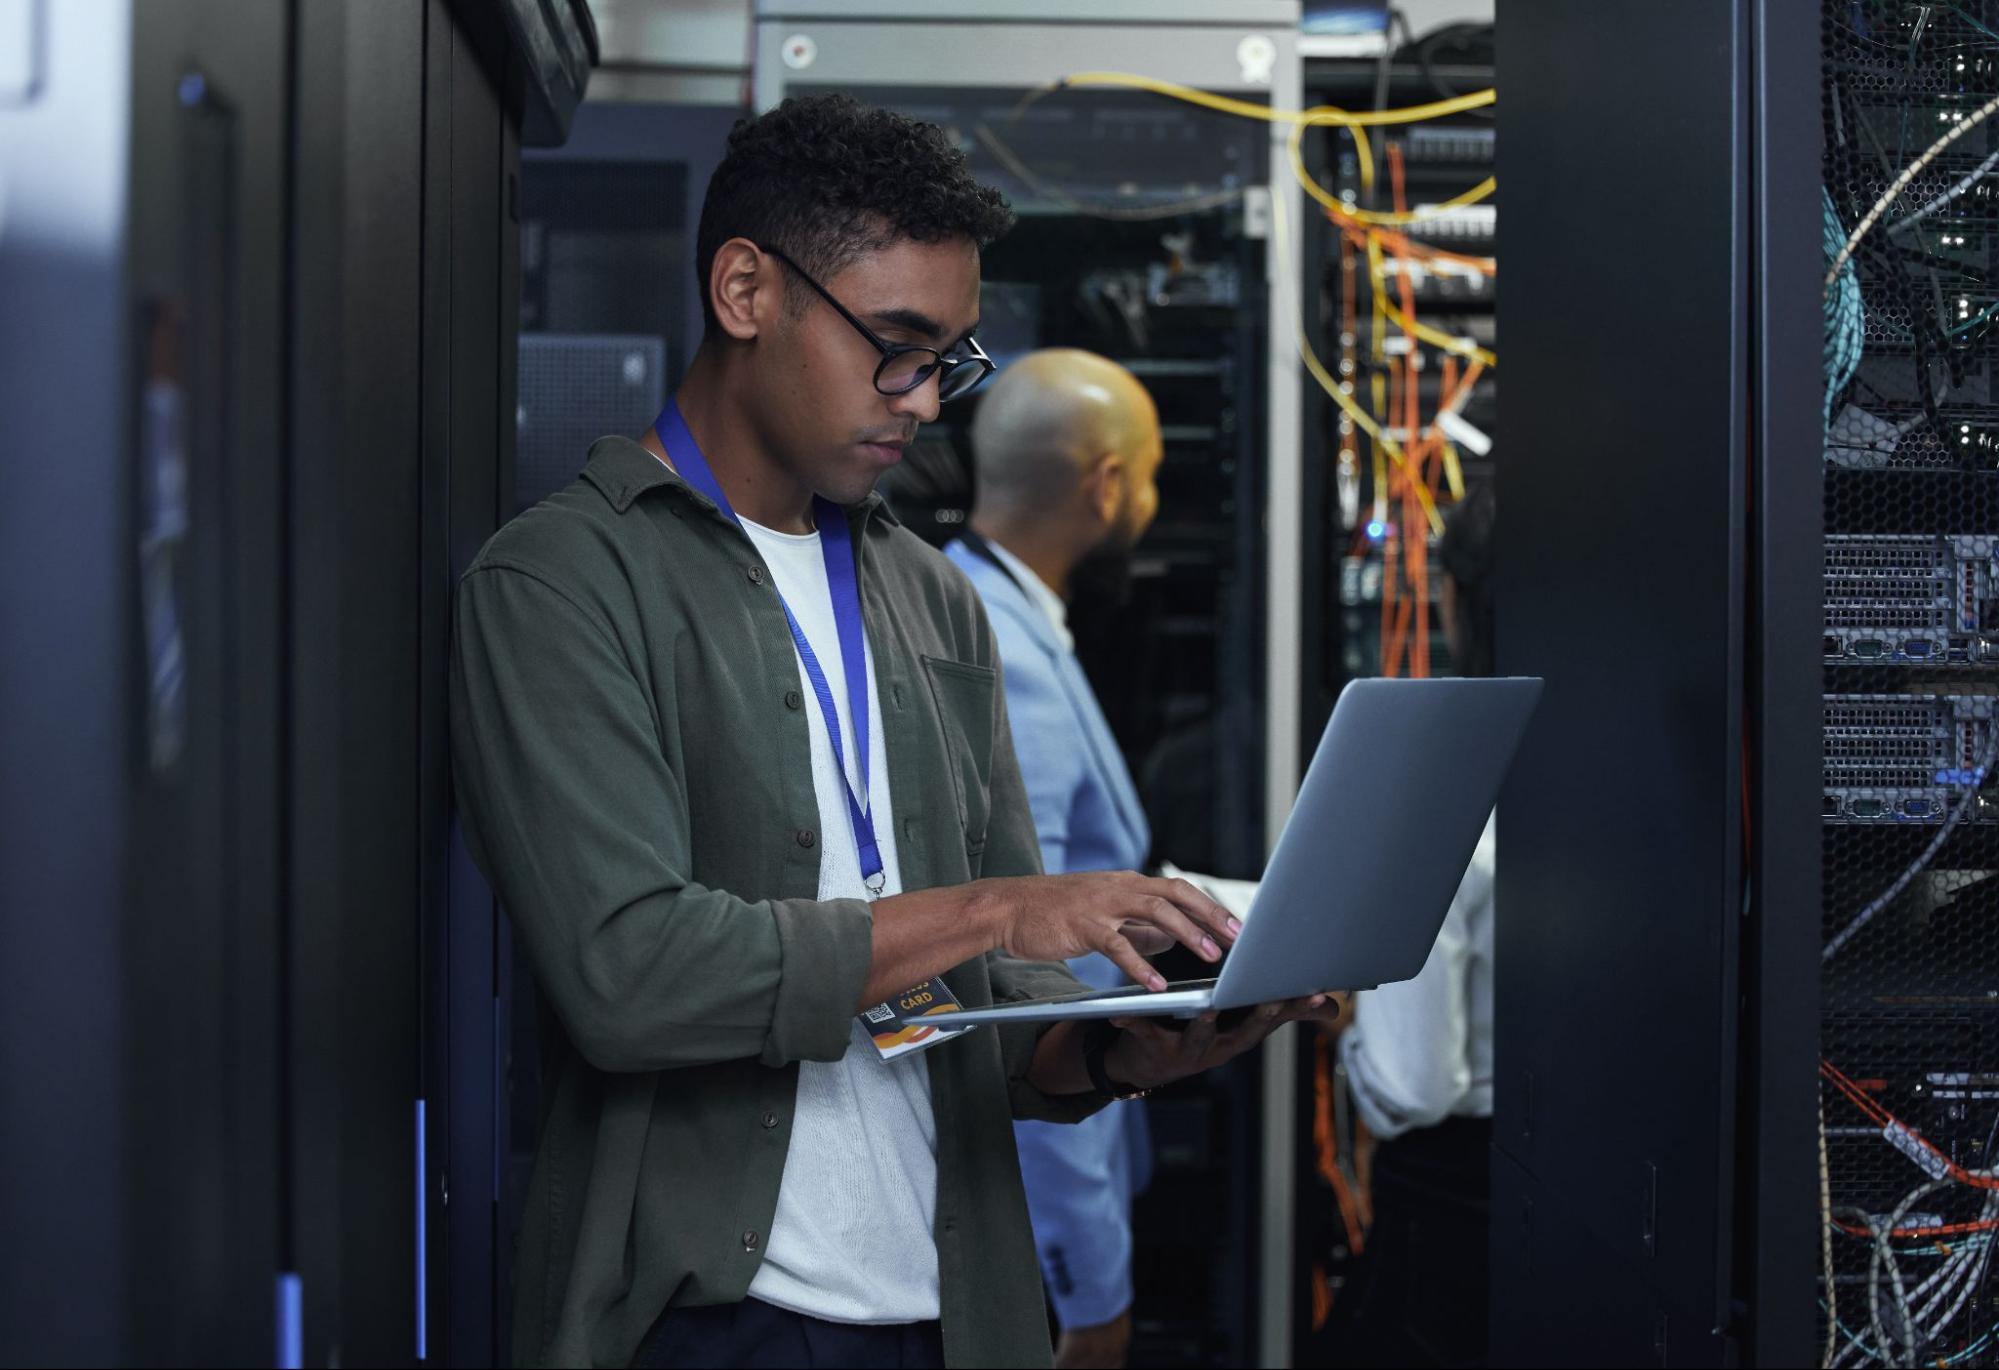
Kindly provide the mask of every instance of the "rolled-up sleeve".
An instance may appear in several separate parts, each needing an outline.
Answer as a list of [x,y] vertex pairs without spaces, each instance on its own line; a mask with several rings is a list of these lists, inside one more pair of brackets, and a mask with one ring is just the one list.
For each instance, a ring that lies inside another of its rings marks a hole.
[[[1093,1092],[1075,1095],[1049,1095],[1032,1084],[1027,1078],[1041,1038],[1055,1023],[1023,1023],[997,1026],[1014,1119],[1069,1123],[1091,1116],[1105,1106],[1106,1100]],[[995,1004],[1055,996],[1085,988],[1067,968],[1054,963],[1024,961],[993,953],[987,959]]]
[[604,1071],[649,1071],[751,1057],[774,1067],[798,1060],[835,1061],[845,1052],[872,955],[871,915],[864,900],[745,900],[693,882],[687,785],[668,762],[649,697],[608,627],[557,585],[524,568],[501,564],[477,567],[459,587],[453,636],[452,739],[457,802],[470,848],[523,939],[540,988],[588,1062]]

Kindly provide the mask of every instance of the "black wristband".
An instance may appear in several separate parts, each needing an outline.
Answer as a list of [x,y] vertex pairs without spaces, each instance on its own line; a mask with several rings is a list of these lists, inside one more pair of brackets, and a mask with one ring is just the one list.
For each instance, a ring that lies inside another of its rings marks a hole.
[[1108,1074],[1105,1064],[1105,1056],[1110,1046],[1123,1035],[1123,1030],[1104,1019],[1092,1019],[1084,1027],[1082,1050],[1085,1066],[1097,1095],[1114,1101],[1139,1098],[1150,1092],[1116,1080]]

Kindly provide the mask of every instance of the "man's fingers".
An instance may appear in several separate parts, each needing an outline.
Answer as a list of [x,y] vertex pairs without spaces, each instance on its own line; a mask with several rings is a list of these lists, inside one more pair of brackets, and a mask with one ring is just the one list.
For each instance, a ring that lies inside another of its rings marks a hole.
[[1206,961],[1218,961],[1222,953],[1221,945],[1207,929],[1197,923],[1179,906],[1170,900],[1154,895],[1141,895],[1128,916],[1162,930]]
[[1180,1031],[1182,1049],[1198,1056],[1204,1056],[1212,1048],[1218,1037],[1218,1022],[1215,1014],[1207,1013],[1188,1023]]
[[1152,1017],[1115,1020],[1132,1036],[1153,1045],[1172,1045],[1180,1039],[1180,1029],[1164,1025],[1164,1020]]
[[1150,924],[1134,921],[1122,924],[1119,930],[1143,956],[1151,956],[1167,950],[1175,944],[1175,940],[1171,934]]
[[1272,1029],[1287,1022],[1320,1017],[1329,996],[1320,994],[1287,1000],[1260,1006],[1257,1012],[1269,1021]]
[[1109,959],[1135,983],[1154,991],[1163,990],[1167,982],[1144,958],[1127,938],[1115,929],[1109,931],[1095,948]]
[[1176,879],[1147,879],[1148,892],[1171,902],[1214,937],[1221,946],[1232,945],[1242,926],[1222,905],[1187,880]]
[[1285,1023],[1295,1020],[1299,1012],[1310,1013],[1309,1008],[1293,1012],[1293,1006],[1310,1003],[1310,998],[1261,1004],[1252,1008],[1244,1020],[1217,1038],[1216,1047],[1225,1058],[1240,1054],[1254,1047]]

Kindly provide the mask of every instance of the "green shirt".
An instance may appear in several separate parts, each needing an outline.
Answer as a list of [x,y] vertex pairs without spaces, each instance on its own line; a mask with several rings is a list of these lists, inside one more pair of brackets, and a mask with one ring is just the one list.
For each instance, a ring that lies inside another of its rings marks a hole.
[[[776,592],[749,539],[712,504],[636,442],[608,437],[593,445],[583,478],[496,533],[458,588],[452,681],[457,799],[470,849],[510,915],[558,1027],[544,1059],[544,1121],[517,1258],[513,1355],[520,1364],[628,1365],[663,1309],[742,1300],[762,1257],[789,1142],[800,1061],[841,1057],[871,963],[871,908],[864,900],[818,901],[819,841],[852,841],[850,833],[821,834],[793,645]],[[1037,840],[1008,729],[994,639],[970,582],[870,498],[850,512],[867,635],[873,651],[905,889],[1040,871]],[[1042,1026],[979,1029],[926,1052],[938,1138],[935,1230],[939,1267],[943,1342],[950,1365],[1047,1365],[1050,1353],[1040,1279],[1010,1126],[1013,1117],[1075,1121],[1096,1108],[1094,1099],[1045,1096],[1025,1079]],[[946,972],[947,984],[968,1007],[1074,990],[1066,968],[990,954]]]

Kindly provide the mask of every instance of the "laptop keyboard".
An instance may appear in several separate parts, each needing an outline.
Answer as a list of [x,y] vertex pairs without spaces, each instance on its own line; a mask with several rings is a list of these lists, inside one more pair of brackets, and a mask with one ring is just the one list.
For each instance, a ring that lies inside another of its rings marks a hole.
[[[1143,995],[1156,993],[1143,986],[1129,985],[1113,989],[1087,989],[1067,994],[1014,1002],[1041,1004],[1055,1004],[1091,1000]],[[1213,988],[1217,983],[1216,977],[1207,979],[1169,982],[1165,992],[1190,991]]]

